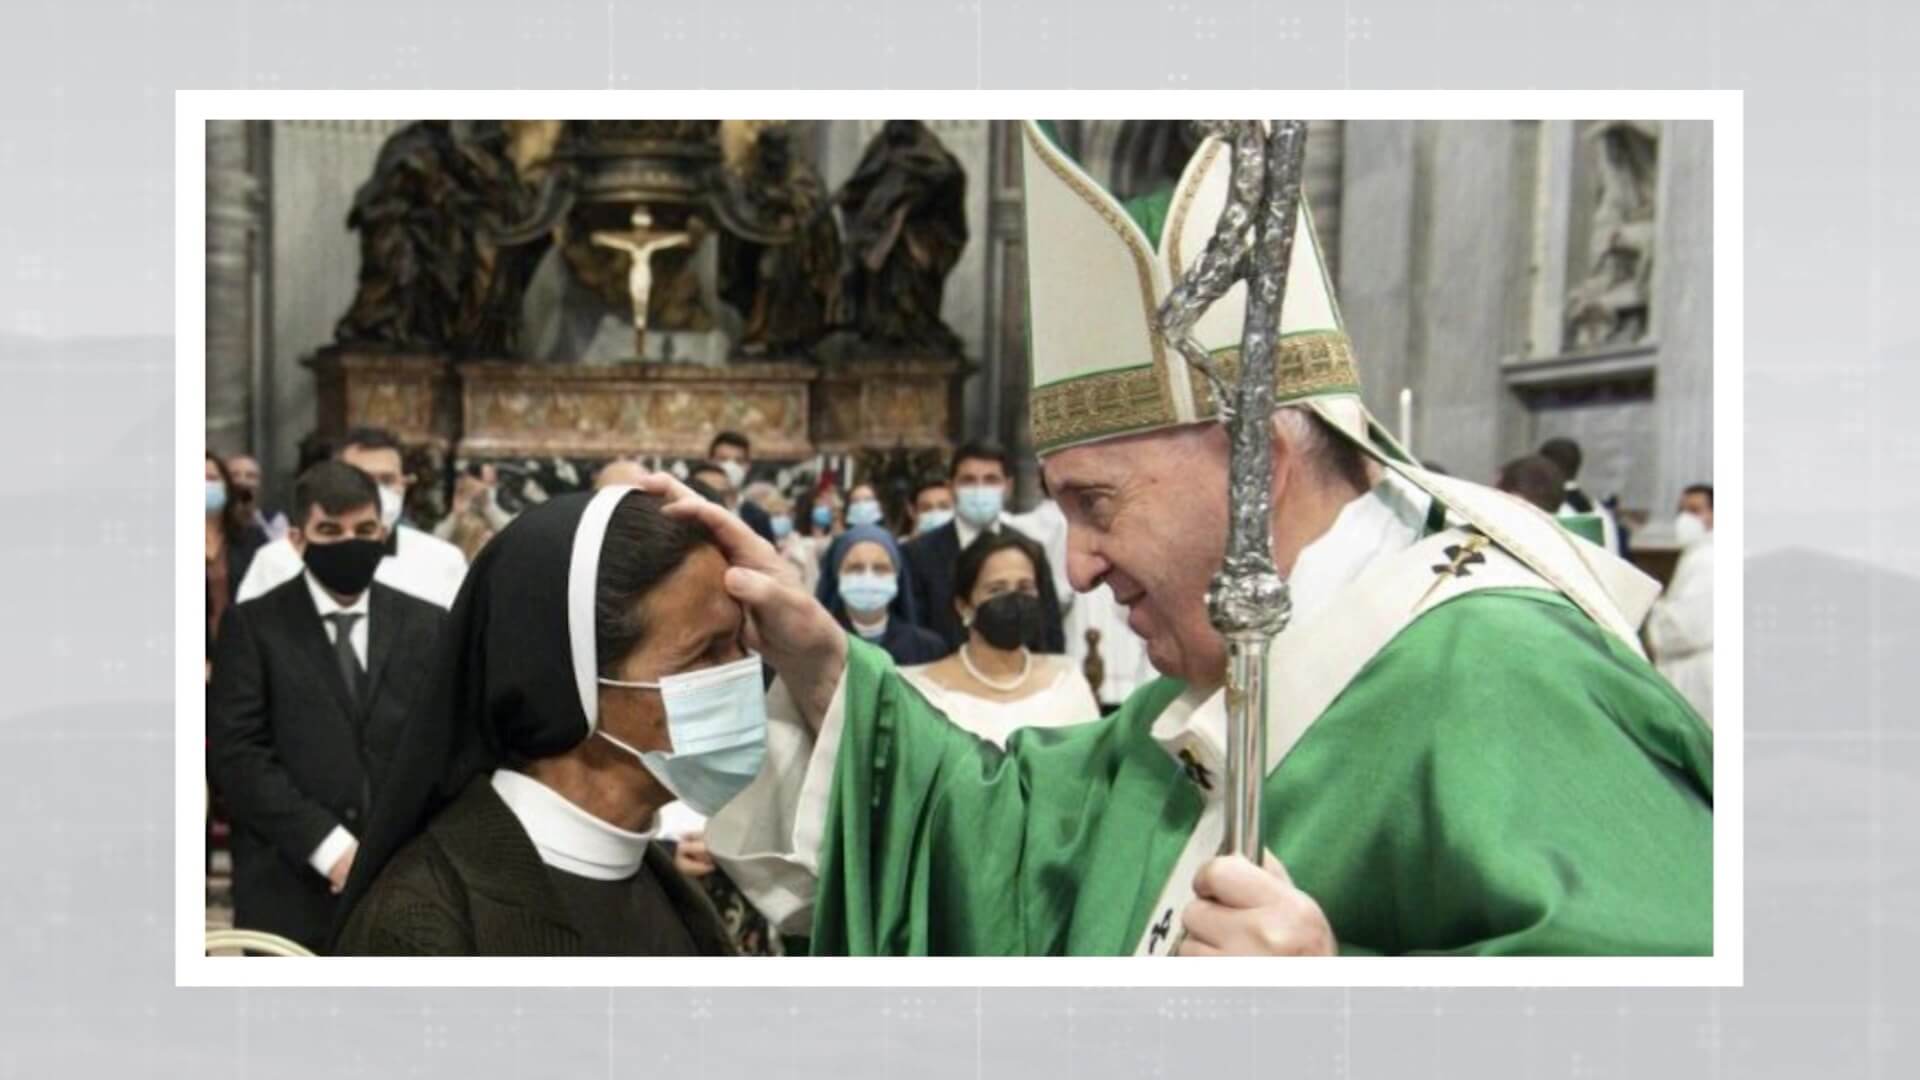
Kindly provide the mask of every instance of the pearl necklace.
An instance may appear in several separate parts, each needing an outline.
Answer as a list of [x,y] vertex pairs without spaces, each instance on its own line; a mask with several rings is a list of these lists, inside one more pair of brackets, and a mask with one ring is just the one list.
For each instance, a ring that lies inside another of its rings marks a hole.
[[985,686],[998,691],[1007,692],[1019,688],[1029,676],[1032,666],[1032,653],[1023,646],[1021,650],[1023,661],[1021,671],[1009,682],[999,682],[986,676],[975,666],[970,657],[970,643],[963,643],[959,651],[959,656],[966,671],[974,678]]

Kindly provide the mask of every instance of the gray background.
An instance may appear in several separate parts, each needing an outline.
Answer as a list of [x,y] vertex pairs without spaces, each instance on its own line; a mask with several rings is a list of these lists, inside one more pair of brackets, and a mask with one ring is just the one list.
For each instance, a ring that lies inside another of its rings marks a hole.
[[[1056,0],[881,7],[843,2],[713,3],[659,10],[595,0],[429,6],[400,0],[260,0],[202,4],[13,0],[0,15],[0,436],[7,679],[0,735],[0,1075],[326,1076],[627,1075],[668,1069],[696,1076],[1185,1075],[1219,1067],[1273,1076],[1898,1076],[1915,1074],[1920,742],[1911,718],[1920,599],[1920,504],[1905,479],[1920,450],[1905,414],[1920,395],[1920,332],[1906,322],[1920,284],[1915,5],[1658,2],[1064,2]],[[618,86],[1746,88],[1748,501],[1748,527],[1747,988],[1727,991],[192,991],[172,989],[172,170],[174,87],[594,87]]]

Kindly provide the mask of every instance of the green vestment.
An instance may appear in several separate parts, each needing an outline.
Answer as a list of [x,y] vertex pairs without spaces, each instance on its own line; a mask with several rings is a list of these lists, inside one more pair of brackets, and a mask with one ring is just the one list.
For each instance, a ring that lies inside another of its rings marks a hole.
[[[1652,667],[1554,592],[1509,587],[1468,593],[1425,610],[1372,656],[1267,777],[1263,837],[1300,887],[1319,901],[1345,954],[1705,954],[1712,950],[1712,747],[1710,731]],[[1164,926],[1160,893],[1203,811],[1205,772],[1176,760],[1151,733],[1156,717],[1183,698],[1184,684],[1165,678],[1142,687],[1113,715],[1073,727],[1019,730],[1004,752],[949,724],[897,675],[883,652],[850,640],[841,732],[819,855],[811,941],[815,954],[1131,954],[1149,924]]]

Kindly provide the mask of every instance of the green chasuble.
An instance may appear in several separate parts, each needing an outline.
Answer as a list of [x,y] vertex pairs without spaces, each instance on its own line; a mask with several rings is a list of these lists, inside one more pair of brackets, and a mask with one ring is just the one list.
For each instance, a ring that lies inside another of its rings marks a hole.
[[[1427,609],[1372,655],[1284,756],[1265,782],[1264,839],[1298,884],[1321,904],[1345,954],[1707,954],[1712,948],[1712,748],[1710,731],[1654,669],[1556,593],[1532,588],[1496,588],[1467,593]],[[1184,685],[1164,678],[1141,688],[1114,715],[1074,727],[1019,730],[1003,752],[948,723],[896,674],[883,651],[850,640],[840,740],[820,851],[811,943],[816,954],[1131,954],[1150,925],[1168,929],[1160,895],[1204,809],[1206,770],[1177,760],[1153,736],[1154,719],[1183,699]]]

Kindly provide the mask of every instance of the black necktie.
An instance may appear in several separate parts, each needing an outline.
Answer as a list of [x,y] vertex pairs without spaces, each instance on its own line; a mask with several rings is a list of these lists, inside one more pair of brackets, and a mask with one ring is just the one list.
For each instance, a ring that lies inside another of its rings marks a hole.
[[356,706],[361,703],[365,692],[365,672],[353,647],[351,635],[353,627],[362,616],[358,613],[338,612],[324,617],[335,627],[334,650],[345,683]]

